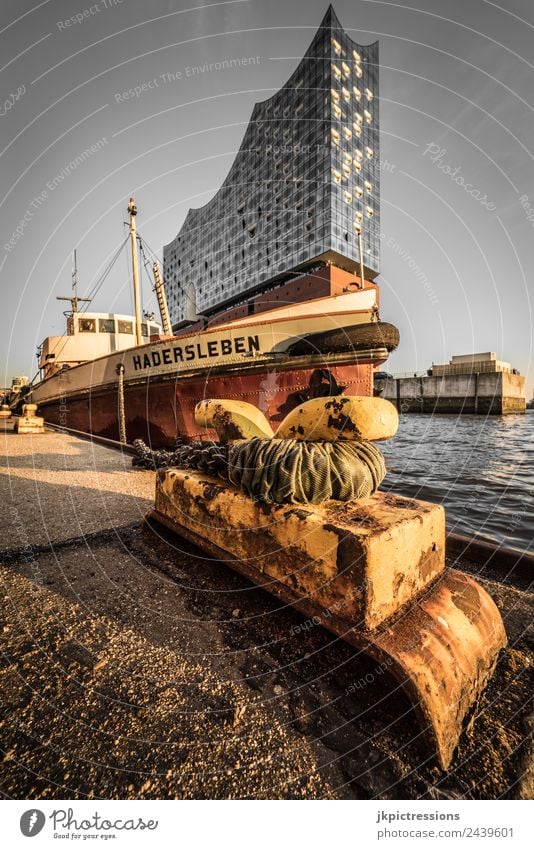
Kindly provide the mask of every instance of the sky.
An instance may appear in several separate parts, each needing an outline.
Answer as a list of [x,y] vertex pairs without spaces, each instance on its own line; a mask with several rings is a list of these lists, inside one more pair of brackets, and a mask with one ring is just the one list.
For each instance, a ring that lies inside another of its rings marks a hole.
[[[124,238],[128,197],[133,194],[138,205],[138,230],[161,259],[163,245],[173,240],[189,209],[206,203],[220,186],[239,147],[255,102],[269,97],[284,84],[304,54],[326,10],[326,0],[235,0],[202,3],[197,0],[37,0],[2,0],[0,15],[0,300],[3,321],[0,336],[0,385],[8,385],[15,374],[36,374],[36,348],[45,336],[64,333],[64,307],[55,296],[71,294],[72,250],[77,249],[79,295],[90,292]],[[380,43],[381,191],[381,317],[400,328],[402,342],[385,367],[395,373],[422,371],[457,354],[492,350],[527,376],[527,398],[534,394],[533,337],[534,195],[534,9],[531,0],[405,0],[338,0],[333,6],[345,30],[359,43]],[[127,253],[115,265],[90,307],[96,311],[132,312],[132,299]],[[143,279],[144,308],[157,310],[147,277]],[[209,67],[228,59],[223,70]]]

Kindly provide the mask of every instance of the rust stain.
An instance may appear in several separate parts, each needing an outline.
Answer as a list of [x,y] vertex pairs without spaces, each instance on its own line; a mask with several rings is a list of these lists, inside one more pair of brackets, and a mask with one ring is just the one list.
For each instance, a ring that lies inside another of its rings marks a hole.
[[451,598],[456,607],[461,610],[471,623],[476,623],[479,619],[481,608],[481,603],[479,594],[476,588],[470,584],[466,584],[460,591],[452,594]]

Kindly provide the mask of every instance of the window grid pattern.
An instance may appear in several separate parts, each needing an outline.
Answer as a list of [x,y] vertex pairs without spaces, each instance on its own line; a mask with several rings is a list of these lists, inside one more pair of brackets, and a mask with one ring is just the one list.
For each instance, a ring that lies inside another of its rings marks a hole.
[[267,101],[256,104],[242,143],[224,183],[214,197],[203,207],[190,210],[176,238],[164,248],[164,275],[173,325],[194,319],[195,311],[201,314],[244,300],[249,294],[272,285],[277,278],[310,265],[327,253],[334,264],[357,269],[359,262],[357,227],[362,227],[364,267],[371,278],[379,272],[380,195],[378,87],[378,42],[367,46],[357,45],[344,31],[330,8],[303,59],[284,87]]

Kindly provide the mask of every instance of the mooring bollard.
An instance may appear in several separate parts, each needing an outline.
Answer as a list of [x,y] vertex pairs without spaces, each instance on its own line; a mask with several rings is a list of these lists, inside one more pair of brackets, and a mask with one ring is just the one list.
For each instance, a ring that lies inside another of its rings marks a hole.
[[37,404],[25,404],[22,408],[22,415],[16,419],[14,428],[15,432],[20,434],[35,433],[44,433],[44,418],[36,416],[37,408]]
[[[393,405],[382,399],[337,397],[310,400],[291,412],[271,438],[269,425],[253,407],[246,425],[247,405],[220,400],[203,402],[197,406],[197,420],[227,440],[226,453],[217,445],[212,448],[227,459],[226,481],[205,472],[172,467],[157,472],[155,507],[149,515],[307,615],[314,616],[328,629],[381,662],[385,662],[410,696],[442,768],[449,767],[462,730],[463,720],[478,699],[494,669],[500,649],[507,643],[501,616],[489,595],[469,576],[445,567],[445,513],[441,506],[376,491],[384,475],[376,455],[381,453],[366,438],[387,438],[395,433],[398,416]],[[318,486],[313,474],[326,477],[325,462],[333,457],[333,444],[339,449],[332,469],[337,481]],[[209,461],[209,448],[177,454]],[[269,465],[250,468],[250,458],[269,456]],[[364,497],[350,497],[356,480]],[[308,493],[321,493],[322,503],[313,503]],[[340,501],[327,495],[333,491],[342,493]]]

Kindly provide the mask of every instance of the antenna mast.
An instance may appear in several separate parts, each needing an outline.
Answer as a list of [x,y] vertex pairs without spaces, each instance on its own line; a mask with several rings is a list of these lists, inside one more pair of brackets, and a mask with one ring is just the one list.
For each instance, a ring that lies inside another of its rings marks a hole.
[[88,298],[80,298],[77,294],[77,253],[75,248],[74,250],[74,266],[71,274],[72,282],[72,289],[75,295],[67,296],[56,296],[56,300],[65,300],[70,302],[71,308],[73,314],[78,312],[78,306],[80,302],[85,302],[90,303],[92,299]]
[[135,318],[136,345],[142,345],[141,318],[141,312],[140,293],[138,263],[137,243],[136,222],[137,208],[131,196],[128,204],[129,222],[129,227],[131,242],[133,281]]

